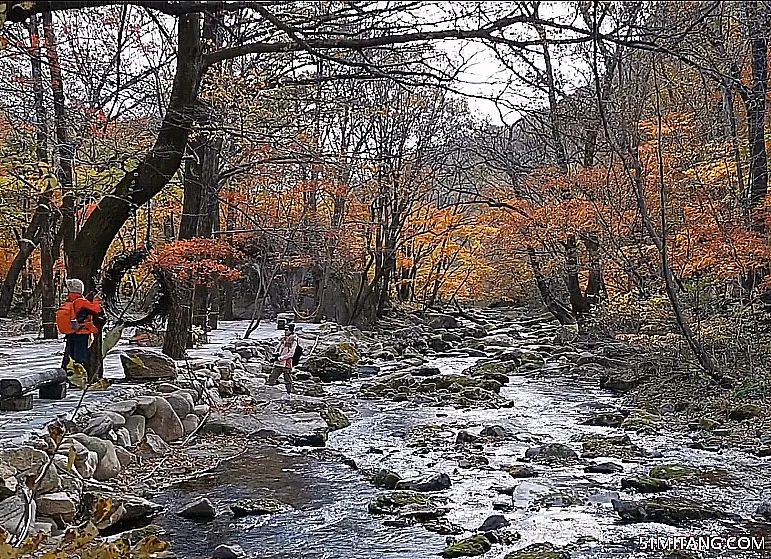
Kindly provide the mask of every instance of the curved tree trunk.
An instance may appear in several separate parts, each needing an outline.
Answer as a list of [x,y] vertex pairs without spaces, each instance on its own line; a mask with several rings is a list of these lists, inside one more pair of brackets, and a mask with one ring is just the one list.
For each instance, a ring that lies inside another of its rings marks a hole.
[[70,275],[83,280],[87,290],[93,289],[102,263],[113,240],[132,213],[132,208],[143,205],[164,188],[179,168],[192,126],[197,117],[196,101],[202,66],[200,18],[199,14],[187,14],[179,17],[178,27],[179,31],[177,66],[168,107],[153,147],[135,170],[124,175],[108,196],[103,197],[85,222],[68,254]]

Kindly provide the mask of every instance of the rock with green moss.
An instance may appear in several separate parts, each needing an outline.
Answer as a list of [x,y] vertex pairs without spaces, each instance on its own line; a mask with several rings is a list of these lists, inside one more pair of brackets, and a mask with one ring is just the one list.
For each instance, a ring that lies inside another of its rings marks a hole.
[[525,453],[525,458],[541,461],[558,461],[569,462],[578,460],[578,454],[571,448],[565,444],[557,443],[551,443],[541,446],[528,448]]
[[660,416],[648,412],[644,410],[635,410],[622,422],[621,427],[627,430],[644,431],[649,432],[653,430],[655,426],[660,420]]
[[348,342],[341,342],[330,347],[322,354],[325,356],[335,361],[351,365],[355,365],[360,359],[360,354],[354,345]]
[[698,469],[681,464],[663,464],[651,468],[649,475],[650,477],[667,481],[673,484],[725,485],[730,481],[728,471],[721,469]]
[[626,458],[639,457],[643,455],[643,451],[631,441],[628,435],[612,435],[608,436],[600,435],[592,435],[585,438],[582,444],[583,452],[581,457],[588,458],[595,458],[603,456],[618,458]]
[[321,410],[320,413],[322,417],[326,422],[330,431],[336,431],[350,426],[350,420],[340,409],[333,406],[330,406]]
[[690,521],[717,519],[724,518],[724,514],[718,510],[693,500],[682,498],[672,498],[660,497],[655,499],[639,501],[612,500],[612,505],[617,514],[624,520],[630,522],[655,522],[678,526]]
[[681,482],[688,480],[695,480],[698,476],[698,472],[696,469],[680,464],[663,464],[652,467],[649,472],[649,476],[656,479]]
[[550,543],[537,543],[528,546],[520,550],[510,553],[505,556],[505,559],[569,559],[569,554],[565,551],[557,547]]
[[437,514],[444,510],[439,507],[447,501],[427,494],[413,491],[392,491],[378,495],[371,500],[368,505],[368,509],[371,514],[386,515],[407,515],[421,509],[433,509]]
[[323,382],[345,381],[350,379],[355,371],[355,367],[352,364],[336,361],[325,355],[309,356],[302,363],[301,368],[309,373]]
[[402,478],[395,472],[385,469],[380,469],[372,478],[372,482],[375,486],[390,489],[395,489],[396,485]]
[[234,518],[240,518],[248,516],[259,516],[283,513],[294,510],[292,506],[274,499],[242,499],[230,506]]
[[764,416],[765,414],[764,410],[761,406],[753,404],[740,404],[729,411],[728,417],[733,420],[742,421]]
[[648,476],[642,476],[634,478],[625,478],[621,480],[621,489],[631,489],[641,493],[652,493],[665,491],[670,489],[670,485],[667,480]]
[[626,418],[622,413],[613,411],[615,412],[603,412],[595,414],[583,423],[587,425],[613,427],[620,427]]
[[508,360],[510,361],[503,361],[499,359],[493,359],[479,362],[464,371],[467,375],[501,379],[505,378],[508,382],[508,375],[515,375],[518,371],[518,361]]
[[556,492],[558,493],[551,493],[538,498],[534,503],[538,507],[550,508],[567,507],[577,504],[578,500],[574,496],[564,493]]
[[492,546],[489,540],[484,535],[477,535],[463,539],[445,548],[442,553],[442,557],[447,558],[472,557],[483,555],[489,551]]

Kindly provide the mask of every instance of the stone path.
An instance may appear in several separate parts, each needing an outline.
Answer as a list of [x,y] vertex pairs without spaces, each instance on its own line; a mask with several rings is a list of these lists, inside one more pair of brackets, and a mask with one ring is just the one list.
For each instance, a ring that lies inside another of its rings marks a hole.
[[[71,388],[66,399],[57,401],[38,399],[36,392],[32,410],[25,412],[0,412],[0,446],[15,444],[42,430],[52,421],[58,417],[70,417],[81,396],[80,391]],[[5,338],[0,346],[0,378],[10,378],[34,370],[60,367],[64,345],[64,341],[42,340],[21,336],[12,338]],[[241,338],[248,322],[238,321],[236,322],[220,322],[220,329],[209,334],[209,343],[204,347],[188,351],[191,360],[211,359],[220,350],[221,346],[236,338]],[[123,339],[105,359],[105,377],[112,380],[120,380],[124,378],[119,356],[120,349],[128,346],[127,339]],[[111,400],[122,385],[117,384],[105,391],[86,394],[85,405]],[[252,334],[251,339],[267,339],[278,335],[275,322],[265,322]]]

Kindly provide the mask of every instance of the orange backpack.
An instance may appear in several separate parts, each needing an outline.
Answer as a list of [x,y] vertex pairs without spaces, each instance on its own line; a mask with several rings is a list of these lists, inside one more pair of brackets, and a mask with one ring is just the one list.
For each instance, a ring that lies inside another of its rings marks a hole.
[[56,324],[58,329],[61,334],[73,334],[77,332],[80,327],[80,325],[77,320],[73,302],[69,301],[65,301],[56,312]]

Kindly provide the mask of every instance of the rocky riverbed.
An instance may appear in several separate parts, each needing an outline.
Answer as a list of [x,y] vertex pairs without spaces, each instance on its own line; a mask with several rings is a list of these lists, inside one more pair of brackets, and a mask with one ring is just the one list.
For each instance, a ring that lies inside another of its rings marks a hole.
[[[182,427],[176,438],[149,428],[139,442],[124,449],[133,456],[109,482],[116,495],[144,498],[142,514],[129,515],[105,532],[113,533],[153,521],[152,533],[163,530],[178,557],[336,558],[470,556],[515,559],[657,556],[641,549],[639,541],[660,534],[767,534],[771,507],[765,500],[769,474],[764,442],[737,433],[762,431],[763,414],[739,413],[740,403],[726,404],[721,414],[709,406],[696,410],[681,393],[651,400],[652,355],[623,343],[582,343],[548,319],[523,310],[494,309],[453,316],[434,313],[382,322],[379,331],[367,333],[330,324],[302,328],[306,357],[296,375],[299,394],[287,402],[281,387],[267,387],[265,363],[273,348],[273,340],[231,342],[215,355],[198,356],[174,382],[154,383],[151,398],[168,401]],[[91,416],[80,428],[105,427]],[[118,437],[120,419],[108,429]],[[122,410],[126,420],[138,412]],[[681,556],[703,556],[693,550]]]

